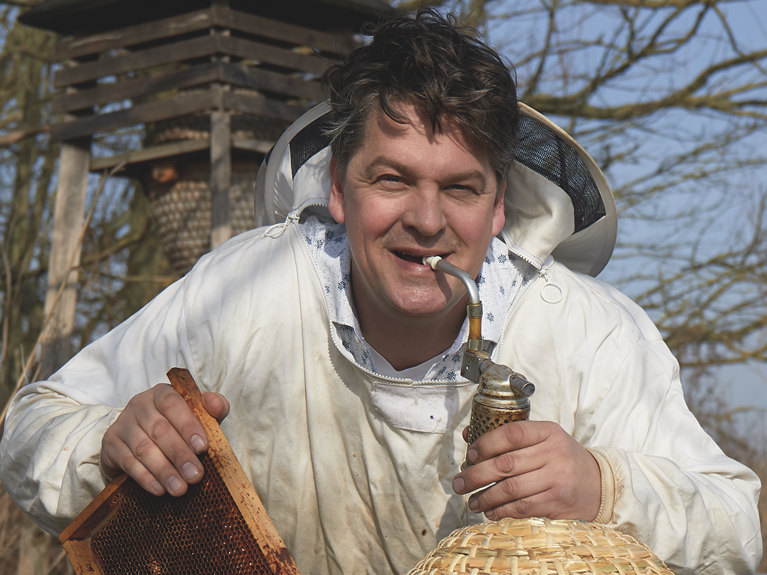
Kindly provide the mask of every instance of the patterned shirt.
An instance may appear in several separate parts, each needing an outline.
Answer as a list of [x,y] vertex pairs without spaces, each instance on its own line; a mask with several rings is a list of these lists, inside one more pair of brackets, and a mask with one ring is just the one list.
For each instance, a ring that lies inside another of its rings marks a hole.
[[[312,216],[302,226],[304,238],[317,262],[331,320],[348,356],[359,365],[375,373],[379,373],[369,347],[361,332],[354,307],[351,285],[351,253],[345,225],[329,221],[324,221]],[[476,281],[483,308],[482,334],[485,352],[492,353],[500,339],[508,314],[525,286],[537,275],[537,271],[525,261],[509,253],[504,243],[494,237],[490,245]],[[468,334],[468,319],[466,319],[456,339],[451,347],[435,358],[424,379],[454,381],[463,379],[460,370],[463,352]]]

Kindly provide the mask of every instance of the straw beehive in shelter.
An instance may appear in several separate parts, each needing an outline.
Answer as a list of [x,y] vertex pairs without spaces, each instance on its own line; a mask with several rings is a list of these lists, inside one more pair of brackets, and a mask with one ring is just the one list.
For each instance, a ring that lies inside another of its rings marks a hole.
[[[276,2],[241,0],[186,0],[182,2],[159,2],[155,0],[45,0],[23,13],[19,19],[25,24],[57,32],[65,38],[56,48],[56,60],[64,65],[54,74],[55,93],[52,106],[58,120],[51,128],[51,138],[62,143],[51,257],[49,265],[49,301],[69,278],[53,319],[51,341],[66,342],[72,330],[77,290],[76,274],[68,275],[70,258],[80,250],[75,231],[83,226],[88,173],[126,166],[120,174],[143,181],[161,231],[163,247],[177,272],[185,273],[202,254],[243,230],[265,223],[263,213],[254,215],[252,194],[258,165],[282,131],[311,105],[325,98],[319,78],[332,60],[343,56],[358,45],[354,36],[363,24],[393,10],[384,0],[283,0]],[[132,126],[144,129],[144,148],[109,157],[91,158],[93,135],[110,133]],[[49,375],[70,357],[68,346],[48,343],[41,376]]]

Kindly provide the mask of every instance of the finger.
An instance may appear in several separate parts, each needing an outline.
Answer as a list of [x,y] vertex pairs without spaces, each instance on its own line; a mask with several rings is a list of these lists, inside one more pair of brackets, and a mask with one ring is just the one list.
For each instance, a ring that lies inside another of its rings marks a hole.
[[[136,460],[152,474],[171,495],[180,496],[187,492],[187,483],[195,483],[202,479],[203,470],[198,458],[166,419],[159,416],[146,418],[143,424],[132,427],[125,432],[126,443]],[[129,466],[127,459],[124,464]]]
[[[128,420],[123,426],[121,436],[135,457],[173,496],[183,495],[187,489],[187,483],[196,483],[202,479],[203,467],[189,443],[206,447],[205,435],[201,425],[183,399],[168,386],[156,386],[147,405],[146,396],[137,399],[134,406],[129,401],[130,412],[135,418],[135,424]],[[189,442],[183,438],[182,433],[191,438]]]
[[505,424],[483,435],[470,446],[467,452],[467,459],[472,463],[476,463],[490,459],[503,453],[535,445],[544,441],[553,431],[551,422],[538,421],[519,421]]
[[469,493],[510,477],[526,474],[539,469],[546,463],[545,453],[535,446],[503,453],[489,460],[482,461],[469,467],[455,476],[453,483],[454,490],[459,494]]
[[223,395],[213,392],[206,392],[202,394],[202,400],[203,406],[209,414],[213,417],[220,423],[225,419],[228,414],[230,409],[230,405],[227,399]]
[[526,499],[549,490],[551,486],[550,482],[539,469],[531,472],[506,478],[471,496],[468,503],[470,511],[477,513],[486,512],[506,505],[513,502]]
[[506,503],[485,512],[485,516],[489,519],[495,521],[508,517],[519,519],[534,517],[567,518],[556,516],[556,506],[553,497],[546,491],[531,496]]
[[125,443],[113,437],[109,437],[105,434],[102,444],[101,460],[102,466],[111,469],[119,470],[126,473],[140,485],[145,490],[157,496],[164,495],[166,491],[154,475],[148,471],[144,465],[136,458]]
[[[187,404],[183,397],[167,384],[159,384],[153,388],[154,406],[157,412],[167,420],[175,431],[186,443],[190,450],[197,454],[205,452],[208,446],[207,436],[202,425]],[[190,455],[185,450],[180,450],[188,460]],[[149,425],[157,423],[153,420]],[[175,439],[173,435],[168,440]]]
[[167,491],[175,495],[182,495],[186,490],[186,484],[179,481],[176,470],[150,438],[144,432],[136,419],[132,416],[134,407],[129,405],[118,420],[108,429],[103,438],[101,456],[103,464],[112,468],[119,468],[128,474],[147,491],[160,495]]

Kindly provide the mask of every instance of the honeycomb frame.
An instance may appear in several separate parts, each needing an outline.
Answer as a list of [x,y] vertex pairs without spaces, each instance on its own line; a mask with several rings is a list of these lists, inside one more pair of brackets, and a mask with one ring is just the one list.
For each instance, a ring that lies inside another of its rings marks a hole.
[[167,374],[174,389],[182,395],[205,429],[209,445],[207,453],[200,456],[205,472],[202,482],[189,486],[186,495],[175,498],[167,494],[159,497],[147,493],[126,474],[119,475],[86,507],[61,535],[60,539],[77,575],[190,575],[200,573],[231,574],[300,575],[293,560],[215,419],[202,407],[201,394],[187,369],[173,368]]

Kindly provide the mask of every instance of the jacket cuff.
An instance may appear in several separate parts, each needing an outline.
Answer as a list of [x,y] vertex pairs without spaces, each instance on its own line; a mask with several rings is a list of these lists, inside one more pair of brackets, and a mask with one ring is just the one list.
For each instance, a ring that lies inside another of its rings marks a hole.
[[[122,474],[123,472],[118,470],[116,474],[108,474],[101,460],[101,450],[95,455],[102,480],[105,486],[109,484],[115,478]],[[108,421],[107,430],[113,424],[122,412],[123,408],[114,409],[110,415]],[[99,441],[99,445],[101,448],[101,444]]]
[[586,448],[596,461],[600,470],[601,482],[601,497],[599,510],[593,522],[605,524],[612,523],[616,489],[615,482],[615,476],[610,462],[605,453],[599,448]]

